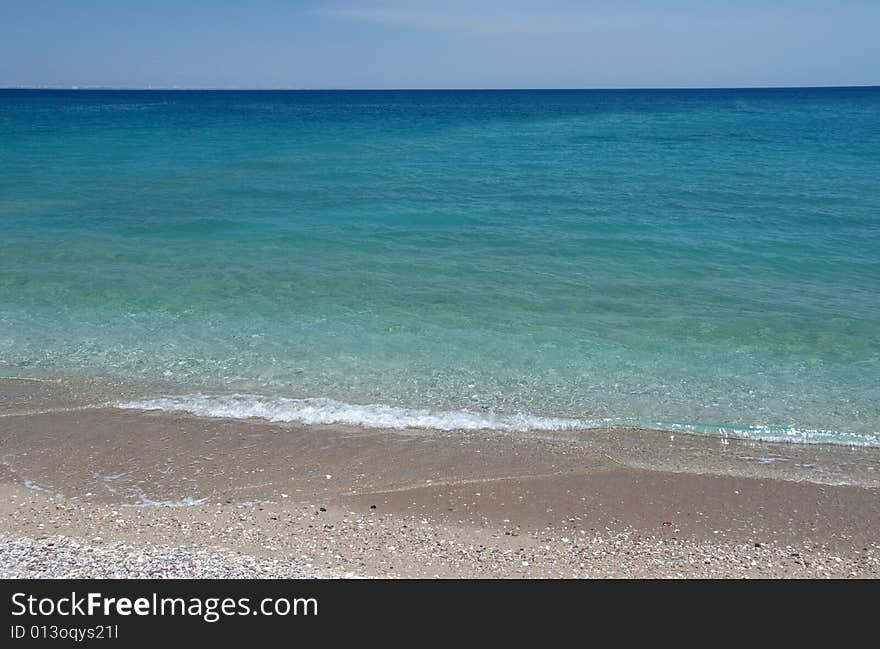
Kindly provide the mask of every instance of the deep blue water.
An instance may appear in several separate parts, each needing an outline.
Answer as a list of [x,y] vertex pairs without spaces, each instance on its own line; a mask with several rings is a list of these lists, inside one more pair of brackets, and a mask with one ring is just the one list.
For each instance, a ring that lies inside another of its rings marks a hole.
[[880,88],[648,91],[394,91],[286,92],[0,91],[0,371],[14,375],[93,374],[178,384],[179,393],[204,396],[150,402],[199,412],[383,425],[549,428],[613,421],[801,440],[880,444]]

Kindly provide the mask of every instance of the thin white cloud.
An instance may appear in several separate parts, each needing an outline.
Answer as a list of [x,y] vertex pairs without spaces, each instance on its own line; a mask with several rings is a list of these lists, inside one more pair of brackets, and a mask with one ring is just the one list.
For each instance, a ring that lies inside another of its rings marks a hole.
[[319,15],[342,20],[408,27],[429,30],[437,30],[479,34],[514,35],[574,33],[583,29],[589,22],[586,15],[574,13],[564,15],[559,12],[527,10],[500,6],[489,9],[459,5],[450,3],[435,7],[422,3],[402,5],[390,3],[371,5],[325,7],[315,10]]

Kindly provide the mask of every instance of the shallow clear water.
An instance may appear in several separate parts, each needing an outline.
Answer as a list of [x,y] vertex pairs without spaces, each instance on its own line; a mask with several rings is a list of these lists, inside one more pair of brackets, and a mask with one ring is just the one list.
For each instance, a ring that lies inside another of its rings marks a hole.
[[7,374],[87,373],[175,382],[193,393],[250,395],[193,398],[191,407],[247,415],[261,408],[298,418],[304,409],[359,407],[355,421],[381,411],[406,423],[414,417],[479,417],[524,428],[615,421],[815,441],[880,444],[880,89],[681,91],[148,92],[0,91],[0,369]]

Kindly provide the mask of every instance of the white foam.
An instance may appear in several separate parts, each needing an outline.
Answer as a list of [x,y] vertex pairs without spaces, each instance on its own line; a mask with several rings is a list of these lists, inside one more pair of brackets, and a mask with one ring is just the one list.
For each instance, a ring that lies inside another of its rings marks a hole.
[[382,404],[352,404],[325,398],[271,398],[243,394],[221,395],[192,394],[180,396],[163,396],[113,404],[116,408],[185,412],[204,417],[240,419],[258,418],[273,422],[296,422],[309,425],[322,424],[346,424],[368,428],[397,429],[413,428],[446,431],[461,430],[465,431],[488,430],[515,432],[542,431],[576,431],[601,427],[632,426],[664,431],[720,437],[725,443],[728,438],[758,441],[878,447],[880,443],[880,433],[855,433],[809,428],[763,425],[728,425],[673,422],[627,417],[594,419],[543,417],[528,413],[504,414],[464,410],[436,411],[400,407]]
[[181,411],[204,417],[246,419],[259,418],[274,422],[297,422],[307,424],[347,424],[370,428],[400,429],[411,428],[442,430],[494,430],[523,432],[535,430],[553,431],[589,428],[598,424],[578,419],[540,417],[526,413],[503,415],[490,412],[480,413],[465,410],[451,411],[438,411],[404,408],[381,404],[357,405],[324,398],[293,399],[287,398],[270,399],[248,395],[196,395],[151,398],[115,404],[119,408],[147,410]]
[[29,489],[40,492],[52,497],[60,499],[64,499],[64,494],[59,492],[55,492],[36,483],[30,480],[24,480],[24,486]]
[[690,424],[675,422],[650,422],[649,427],[670,431],[679,431],[691,434],[719,436],[723,439],[729,438],[769,442],[786,442],[810,444],[828,444],[867,447],[880,447],[880,433],[868,433],[846,432],[805,427],[764,425],[738,426]]
[[199,505],[207,502],[207,498],[201,498],[197,499],[192,497],[186,497],[179,500],[158,501],[145,497],[141,497],[141,501],[133,504],[128,503],[120,505],[123,507],[130,507],[134,508],[141,507],[145,508],[158,507],[187,507]]
[[142,507],[146,508],[159,507],[186,507],[198,505],[207,502],[207,498],[195,498],[188,496],[178,500],[155,500],[147,496],[143,490],[137,486],[133,486],[132,488],[138,496],[139,502],[135,503],[123,504],[122,507]]

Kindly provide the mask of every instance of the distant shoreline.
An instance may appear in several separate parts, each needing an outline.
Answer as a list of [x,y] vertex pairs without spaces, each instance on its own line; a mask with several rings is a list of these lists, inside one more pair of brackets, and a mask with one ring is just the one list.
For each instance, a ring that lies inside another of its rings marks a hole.
[[375,93],[384,92],[650,92],[737,91],[837,90],[876,89],[880,88],[879,84],[872,84],[801,86],[772,85],[764,86],[651,87],[542,88],[444,88],[440,87],[392,88],[266,88],[176,87],[71,86],[0,86],[0,91],[15,90],[42,91],[105,91],[182,92],[371,92]]

